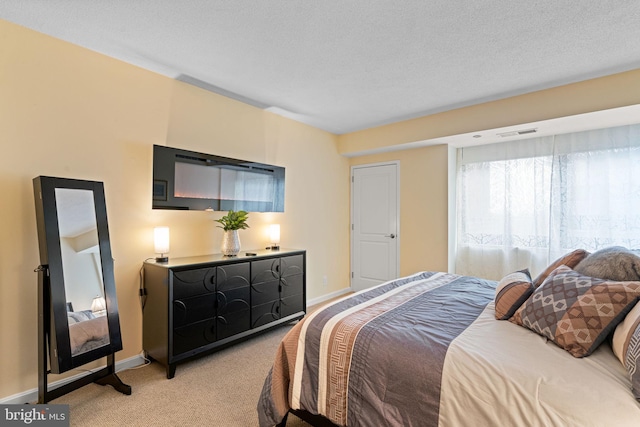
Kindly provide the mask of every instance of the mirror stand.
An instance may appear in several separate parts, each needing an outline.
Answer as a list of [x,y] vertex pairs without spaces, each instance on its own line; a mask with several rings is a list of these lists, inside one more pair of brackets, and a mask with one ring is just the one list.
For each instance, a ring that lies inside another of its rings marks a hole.
[[123,383],[117,375],[115,369],[115,356],[113,352],[107,355],[107,366],[97,371],[91,373],[79,379],[70,382],[52,390],[48,390],[48,376],[50,372],[48,365],[51,324],[51,286],[49,276],[49,268],[45,265],[41,265],[35,270],[38,274],[38,304],[39,308],[38,327],[38,404],[45,404],[50,401],[93,382],[102,385],[111,385],[118,391],[126,395],[131,395],[131,386]]

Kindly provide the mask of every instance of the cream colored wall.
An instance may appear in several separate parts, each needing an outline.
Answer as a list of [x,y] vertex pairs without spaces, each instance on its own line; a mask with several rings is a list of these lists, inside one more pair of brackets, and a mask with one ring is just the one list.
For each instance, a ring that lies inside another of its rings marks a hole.
[[[37,277],[33,270],[39,264],[32,185],[33,177],[45,175],[104,181],[124,346],[115,359],[121,360],[135,356],[142,350],[141,313],[138,299],[139,271],[144,259],[153,256],[152,228],[159,224],[171,226],[171,257],[219,252],[221,232],[213,221],[221,213],[170,211],[153,211],[151,205],[152,144],[168,145],[232,157],[277,164],[286,167],[285,212],[276,214],[250,214],[250,229],[240,232],[244,249],[263,247],[267,244],[266,226],[273,221],[282,225],[282,246],[307,249],[308,300],[348,287],[349,161],[337,153],[336,136],[292,121],[0,20],[0,194],[2,198],[2,219],[0,229],[0,400],[37,387]],[[323,288],[322,277],[327,275],[328,285]]]
[[440,145],[415,149],[351,158],[351,166],[399,160],[400,180],[400,275],[402,276],[425,270],[440,271],[447,271],[448,265],[447,260],[448,240],[447,219],[448,211],[447,204],[448,190],[447,146]]

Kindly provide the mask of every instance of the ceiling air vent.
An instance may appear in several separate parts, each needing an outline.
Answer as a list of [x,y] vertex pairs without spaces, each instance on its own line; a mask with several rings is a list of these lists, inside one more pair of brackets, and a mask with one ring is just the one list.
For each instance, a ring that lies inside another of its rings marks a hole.
[[497,135],[501,137],[508,137],[528,134],[535,133],[537,132],[537,128],[532,128],[530,129],[526,129],[522,130],[499,133]]

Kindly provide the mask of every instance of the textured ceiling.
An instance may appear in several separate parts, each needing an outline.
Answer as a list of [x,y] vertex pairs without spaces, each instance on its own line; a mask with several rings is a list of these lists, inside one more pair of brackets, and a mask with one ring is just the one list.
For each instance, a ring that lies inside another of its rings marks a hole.
[[290,1],[274,0],[181,0],[1,0],[0,9],[1,18],[105,54],[173,78],[188,81],[331,132],[340,134],[452,109],[624,71],[640,68],[640,0],[475,0],[407,0],[403,1],[359,0]]

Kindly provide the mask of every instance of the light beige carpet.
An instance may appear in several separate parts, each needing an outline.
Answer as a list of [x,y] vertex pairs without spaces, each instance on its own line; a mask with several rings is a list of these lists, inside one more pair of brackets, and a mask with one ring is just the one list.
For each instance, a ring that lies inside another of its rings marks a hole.
[[[164,367],[155,363],[140,368],[118,372],[123,382],[132,386],[132,395],[127,396],[115,391],[112,387],[90,384],[51,402],[70,404],[70,425],[95,427],[112,426],[201,426],[242,427],[258,425],[256,406],[264,380],[272,364],[278,343],[292,325],[285,325],[213,354],[177,366],[176,375],[171,381],[167,379]],[[309,426],[294,416],[289,416],[287,427]]]

